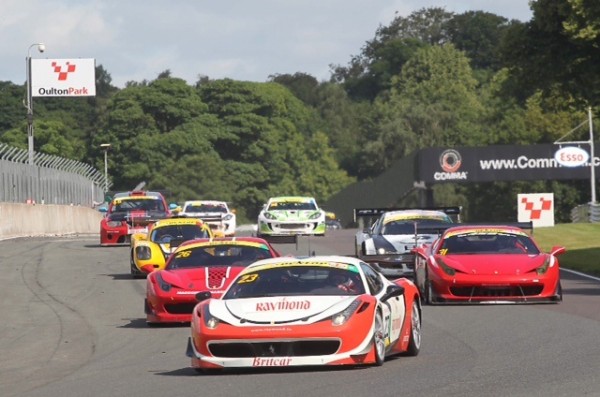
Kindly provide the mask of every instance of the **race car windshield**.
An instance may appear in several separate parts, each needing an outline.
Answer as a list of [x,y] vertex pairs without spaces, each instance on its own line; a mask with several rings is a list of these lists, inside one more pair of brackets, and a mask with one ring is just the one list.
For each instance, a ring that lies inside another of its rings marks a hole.
[[467,233],[450,236],[444,239],[438,252],[443,255],[462,254],[517,254],[538,255],[540,251],[528,236],[507,233],[495,234],[480,234]]
[[199,205],[189,205],[185,208],[185,212],[189,213],[202,212],[213,212],[227,213],[227,209],[223,206],[222,205],[206,204],[203,204]]
[[139,199],[123,200],[113,206],[112,212],[119,212],[142,211],[155,211],[164,212],[165,208],[162,200],[152,198],[150,199]]
[[315,203],[311,202],[274,202],[270,204],[267,210],[270,211],[277,211],[284,210],[288,211],[311,210],[317,210]]
[[334,267],[308,266],[289,267],[274,267],[240,275],[223,297],[225,299],[253,298],[271,296],[298,296],[313,295],[325,296],[358,295],[365,293],[365,289],[358,272],[353,270],[351,266],[347,269]]
[[168,243],[172,240],[178,240],[185,241],[200,238],[206,238],[210,237],[208,231],[197,225],[189,224],[191,225],[174,225],[161,227],[152,231],[151,237],[151,241],[162,243]]
[[387,223],[383,226],[381,234],[390,235],[396,235],[415,234],[415,226],[418,234],[418,229],[427,229],[427,225],[438,225],[441,223],[449,223],[442,220],[434,219],[420,219],[416,220],[411,220],[393,221]]
[[220,245],[208,245],[198,246],[180,250],[174,253],[167,264],[166,268],[171,270],[176,269],[207,267],[246,266],[258,260],[274,257],[266,245],[249,246],[229,244],[222,244]]

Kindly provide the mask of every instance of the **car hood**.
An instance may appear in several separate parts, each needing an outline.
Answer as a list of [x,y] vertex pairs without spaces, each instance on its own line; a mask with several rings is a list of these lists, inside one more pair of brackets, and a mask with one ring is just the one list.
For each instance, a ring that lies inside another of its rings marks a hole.
[[250,326],[260,324],[291,324],[297,322],[305,324],[322,320],[342,311],[355,300],[357,296],[289,296],[285,297],[268,297],[222,300],[212,300],[209,307],[211,314],[228,323]]
[[484,255],[455,254],[442,256],[436,254],[436,258],[441,258],[445,264],[455,269],[467,274],[488,275],[516,275],[528,273],[543,265],[546,259],[550,259],[549,254],[539,254],[535,255],[521,254],[506,254]]
[[180,289],[192,291],[210,291],[214,294],[222,294],[229,284],[246,266],[211,266],[209,267],[200,267],[185,269],[164,270],[160,273],[164,281]]

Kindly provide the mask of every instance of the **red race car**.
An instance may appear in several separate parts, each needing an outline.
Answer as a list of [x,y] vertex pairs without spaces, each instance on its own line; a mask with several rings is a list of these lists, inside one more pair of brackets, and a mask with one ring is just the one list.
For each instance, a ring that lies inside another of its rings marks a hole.
[[306,366],[340,366],[383,365],[385,358],[396,355],[417,356],[421,346],[421,309],[418,289],[409,279],[401,278],[391,281],[362,260],[346,256],[313,256],[301,258],[284,257],[259,261],[250,265],[240,273],[224,295],[215,299],[208,290],[197,295],[200,302],[193,311],[191,332],[186,353],[191,359],[191,366],[198,371],[218,371],[227,368],[252,368]]
[[226,289],[231,281],[248,265],[260,259],[279,257],[280,255],[268,242],[260,238],[250,237],[237,237],[229,238],[223,237],[210,239],[198,239],[184,242],[169,256],[164,270],[157,270],[147,275],[147,290],[145,302],[145,311],[148,324],[186,322],[190,321],[193,309],[197,302],[194,296],[201,291],[210,291],[215,296],[220,296]]
[[558,256],[565,252],[565,247],[554,246],[550,253],[544,253],[525,230],[532,229],[531,223],[516,223],[514,224],[464,225],[451,227],[445,230],[439,239],[431,244],[416,248],[415,281],[427,304],[446,303],[530,303],[543,302],[556,303],[562,301],[562,292],[560,280]]
[[145,233],[148,229],[148,225],[158,220],[170,217],[171,213],[164,196],[160,192],[144,191],[132,191],[130,192],[122,192],[115,194],[100,225],[100,242],[101,246],[130,245],[130,238],[133,233]]

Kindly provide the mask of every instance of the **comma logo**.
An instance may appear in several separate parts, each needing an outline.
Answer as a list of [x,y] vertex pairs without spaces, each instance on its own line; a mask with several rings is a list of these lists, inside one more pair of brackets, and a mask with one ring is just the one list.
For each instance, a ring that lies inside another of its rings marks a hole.
[[453,149],[448,149],[441,153],[439,158],[439,162],[443,172],[434,172],[434,180],[441,181],[464,180],[468,180],[468,172],[464,171],[457,171],[460,169],[462,162],[462,158],[459,152]]
[[450,173],[455,172],[460,168],[462,161],[461,156],[459,152],[453,149],[447,149],[441,154],[439,159],[441,168],[446,172]]
[[56,62],[52,62],[53,72],[57,74],[58,76],[58,80],[61,81],[66,81],[69,73],[73,73],[76,69],[76,65],[69,62],[66,62],[66,64],[61,66]]

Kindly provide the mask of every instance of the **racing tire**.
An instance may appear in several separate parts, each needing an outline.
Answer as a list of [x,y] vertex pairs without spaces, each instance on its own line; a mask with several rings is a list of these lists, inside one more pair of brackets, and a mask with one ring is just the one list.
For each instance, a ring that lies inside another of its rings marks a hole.
[[430,305],[434,305],[435,304],[435,300],[433,296],[434,295],[433,290],[432,283],[428,280],[426,280],[425,285],[425,300],[426,304]]
[[132,278],[136,279],[143,278],[144,276],[144,274],[138,270],[136,266],[132,263],[130,266],[130,271]]
[[413,300],[412,308],[411,321],[411,328],[410,337],[406,353],[407,356],[416,356],[420,353],[422,331],[421,330],[421,314],[419,306],[417,300]]
[[426,270],[425,275],[425,279],[423,285],[423,289],[425,290],[420,292],[424,295],[424,302],[428,305],[432,305],[434,304],[433,289],[431,281],[430,281],[428,276],[428,272]]
[[557,287],[554,300],[556,303],[561,302],[562,302],[563,299],[562,286],[559,280]]
[[382,366],[385,360],[385,348],[386,350],[385,341],[385,333],[383,321],[383,317],[380,311],[377,311],[375,318],[374,332],[373,337],[373,346],[375,357],[375,366]]
[[130,257],[130,269],[131,277],[135,279],[144,278],[146,275],[138,269],[134,262],[133,257],[133,252]]

